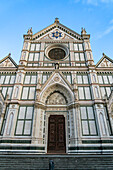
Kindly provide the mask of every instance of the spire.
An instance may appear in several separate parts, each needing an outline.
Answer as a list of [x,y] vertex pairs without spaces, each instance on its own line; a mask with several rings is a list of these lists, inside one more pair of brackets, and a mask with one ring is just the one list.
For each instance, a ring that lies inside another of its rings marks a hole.
[[55,18],[54,24],[55,23],[59,23],[59,18]]

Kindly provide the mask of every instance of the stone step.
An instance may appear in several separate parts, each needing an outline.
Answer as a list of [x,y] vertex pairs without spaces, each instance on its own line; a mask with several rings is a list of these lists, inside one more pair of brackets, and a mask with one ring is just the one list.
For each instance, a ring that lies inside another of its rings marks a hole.
[[54,161],[55,168],[53,169],[56,170],[94,170],[113,170],[113,155],[32,155],[15,155],[7,154],[5,155],[0,155],[0,170],[39,170],[48,170],[49,168],[49,161],[52,160]]

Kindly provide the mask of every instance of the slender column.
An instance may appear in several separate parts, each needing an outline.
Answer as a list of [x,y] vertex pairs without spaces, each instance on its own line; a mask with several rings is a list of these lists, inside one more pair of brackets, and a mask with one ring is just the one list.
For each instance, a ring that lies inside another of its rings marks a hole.
[[81,144],[81,128],[80,123],[81,125],[80,114],[80,106],[78,104],[76,107],[75,117],[76,117],[77,133],[77,144]]

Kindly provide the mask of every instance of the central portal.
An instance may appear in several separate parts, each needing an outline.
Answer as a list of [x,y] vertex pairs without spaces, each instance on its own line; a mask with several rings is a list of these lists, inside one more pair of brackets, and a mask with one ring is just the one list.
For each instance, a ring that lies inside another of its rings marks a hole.
[[65,153],[66,151],[65,133],[65,119],[63,115],[50,115],[49,119],[48,132],[48,153]]

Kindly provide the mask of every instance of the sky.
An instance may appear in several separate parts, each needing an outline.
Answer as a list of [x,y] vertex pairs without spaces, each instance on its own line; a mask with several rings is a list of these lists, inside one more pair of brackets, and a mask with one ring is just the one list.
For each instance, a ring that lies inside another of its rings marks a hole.
[[32,27],[33,34],[54,23],[55,18],[58,17],[61,24],[62,24],[73,30],[81,35],[81,29],[82,27],[86,29],[87,33],[91,35],[90,41],[94,59],[95,65],[101,58],[103,53],[104,53],[113,60],[113,0],[0,0],[0,60],[7,56],[11,52],[11,56],[18,65],[19,61],[23,44],[23,35],[26,34],[28,29]]

